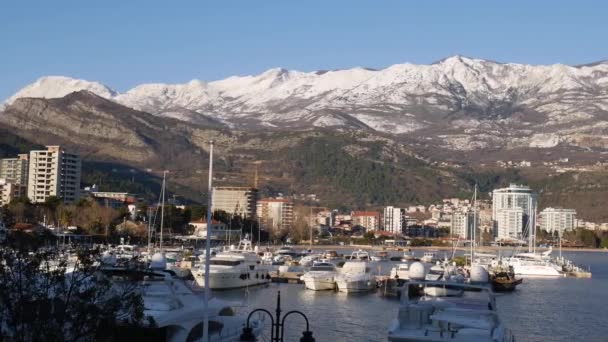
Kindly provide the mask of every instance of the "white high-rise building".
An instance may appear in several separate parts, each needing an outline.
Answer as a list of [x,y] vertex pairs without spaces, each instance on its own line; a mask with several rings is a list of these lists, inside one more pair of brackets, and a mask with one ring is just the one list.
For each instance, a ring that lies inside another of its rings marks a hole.
[[492,218],[494,225],[494,234],[499,239],[520,239],[534,235],[536,226],[535,215],[537,204],[536,194],[527,186],[511,184],[506,188],[497,189],[492,192]]
[[[461,210],[453,212],[451,216],[451,233],[454,237],[458,237],[464,239],[473,239],[473,231],[476,227],[475,222],[476,219],[479,224],[479,215],[475,215],[472,209],[467,208],[466,210]],[[476,241],[478,241],[479,237],[476,237]],[[477,228],[479,225],[477,223]]]
[[17,158],[8,158],[0,159],[0,178],[4,179],[9,182],[13,184],[19,184],[27,187],[28,173],[28,164],[29,154],[19,154]]
[[256,214],[257,189],[249,187],[218,186],[213,188],[212,206],[212,210],[222,210],[229,214],[238,215],[244,218],[253,218]]
[[401,234],[403,231],[403,227],[404,209],[400,208],[397,208],[390,206],[384,208],[383,222],[383,226],[385,231],[390,232],[397,234]]
[[556,231],[560,234],[567,230],[571,230],[575,228],[576,214],[576,210],[572,209],[552,208],[546,208],[540,212],[539,217],[540,229],[544,230],[548,232],[552,233]]
[[30,151],[29,160],[28,183],[27,194],[31,201],[35,203],[41,203],[51,196],[55,196],[67,203],[74,202],[79,198],[80,190],[81,168],[81,158],[76,154],[67,152],[59,146],[47,146],[47,150],[38,150]]

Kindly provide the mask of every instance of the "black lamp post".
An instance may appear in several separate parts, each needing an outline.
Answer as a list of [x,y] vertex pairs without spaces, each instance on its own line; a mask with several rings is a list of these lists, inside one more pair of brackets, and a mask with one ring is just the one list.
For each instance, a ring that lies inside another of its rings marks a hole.
[[278,291],[277,298],[276,317],[273,317],[272,313],[268,310],[259,308],[254,310],[248,315],[246,327],[243,328],[243,332],[240,337],[240,341],[256,342],[256,339],[253,333],[253,328],[250,327],[249,321],[252,315],[257,312],[261,312],[265,313],[270,317],[272,326],[271,333],[271,342],[284,342],[285,320],[290,314],[297,314],[303,317],[306,323],[306,329],[303,333],[303,335],[300,339],[300,342],[315,342],[312,332],[309,329],[309,322],[306,315],[300,311],[294,310],[287,312],[281,319],[280,296],[280,291]]

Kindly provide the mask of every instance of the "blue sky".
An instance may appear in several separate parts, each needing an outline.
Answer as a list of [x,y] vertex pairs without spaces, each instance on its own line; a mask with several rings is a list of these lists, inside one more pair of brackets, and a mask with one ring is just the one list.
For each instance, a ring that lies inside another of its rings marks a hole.
[[62,75],[99,81],[121,91],[144,82],[184,82],[193,79],[214,80],[237,74],[255,74],[277,66],[305,71],[360,66],[379,68],[401,62],[428,63],[456,54],[502,61],[538,64],[560,63],[579,64],[608,59],[608,20],[608,3],[600,1],[408,1],[404,0],[292,1],[251,0],[245,1],[112,1],[24,1],[11,0],[0,3],[0,101],[43,75]]

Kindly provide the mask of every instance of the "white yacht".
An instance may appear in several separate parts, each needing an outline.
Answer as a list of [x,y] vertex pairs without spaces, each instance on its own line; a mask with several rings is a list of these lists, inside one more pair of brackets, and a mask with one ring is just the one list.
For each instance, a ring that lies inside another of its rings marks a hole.
[[[435,298],[423,297],[413,301],[409,299],[409,285],[403,288],[405,292],[400,297],[402,301],[398,313],[398,317],[390,325],[388,332],[388,341],[395,342],[515,342],[514,334],[501,322],[496,309],[496,302],[489,287],[464,284],[456,284],[463,289],[470,288],[481,291],[474,293],[475,297],[482,296],[486,298]],[[440,286],[440,283],[432,282],[422,282],[414,281],[409,284],[420,286],[425,286],[429,285]]]
[[384,251],[379,251],[371,256],[371,260],[375,262],[382,262],[389,261],[389,259],[390,257],[388,252]]
[[321,290],[334,290],[336,286],[335,278],[337,274],[335,265],[329,262],[315,262],[308,272],[307,272],[300,278],[304,282],[307,289],[318,291]]
[[[218,254],[210,259],[209,287],[212,289],[232,289],[270,283],[270,268],[262,263],[258,255],[253,249],[250,240],[243,239],[236,248]],[[193,273],[195,280],[200,287],[205,287],[205,267],[203,263],[200,268]]]
[[282,247],[278,249],[275,253],[275,255],[289,256],[293,258],[298,256],[301,254],[300,253],[290,246],[282,246]]
[[135,246],[133,245],[128,245],[123,244],[116,246],[115,251],[115,252],[117,259],[122,260],[130,260],[139,256],[139,254],[136,250]]
[[[138,278],[142,279],[138,284],[143,300],[145,318],[153,318],[155,325],[151,327],[144,327],[149,337],[153,331],[158,330],[158,336],[162,336],[163,340],[171,342],[200,340],[202,336],[202,327],[205,313],[203,299],[200,295],[195,295],[184,282],[174,277],[166,271],[158,270],[137,271],[117,268],[108,268],[103,271],[117,281],[115,286],[121,286],[121,280],[115,279],[134,279],[129,274],[136,272]],[[224,302],[213,297],[209,302],[208,310],[209,318],[209,329],[210,341],[223,342],[238,341],[247,321],[244,317],[235,315],[234,309]],[[265,323],[254,318],[249,324],[256,336],[261,334]]]
[[299,264],[305,267],[308,267],[314,264],[314,262],[315,262],[321,258],[321,255],[317,254],[311,254],[303,257],[299,260]]
[[273,253],[269,251],[265,251],[267,252],[264,252],[261,258],[262,263],[269,265],[272,264],[273,260]]
[[392,268],[390,274],[390,278],[396,279],[407,280],[409,279],[409,264],[405,263],[402,263],[397,265]]
[[522,257],[516,257],[512,257],[503,259],[507,266],[512,266],[514,271],[515,275],[526,276],[546,276],[553,277],[562,276],[562,274],[558,271],[559,267],[551,262],[547,260],[538,259]]
[[369,253],[362,251],[357,251],[352,254],[350,259],[343,266],[336,277],[336,282],[339,292],[367,292],[375,289],[377,285],[375,275],[369,262]]

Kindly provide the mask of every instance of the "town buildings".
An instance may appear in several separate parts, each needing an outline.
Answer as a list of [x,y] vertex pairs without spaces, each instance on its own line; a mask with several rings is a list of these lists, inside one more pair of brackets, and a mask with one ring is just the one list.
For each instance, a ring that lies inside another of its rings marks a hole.
[[536,228],[536,220],[535,220],[537,204],[536,194],[527,186],[511,184],[508,187],[494,190],[492,193],[492,217],[494,225],[494,235],[499,239],[518,239],[520,240],[527,236],[533,235]]
[[13,182],[8,180],[4,178],[0,178],[0,207],[9,203],[14,199],[19,198],[25,196],[26,192],[26,188],[24,185]]
[[212,203],[212,208],[214,211],[219,210],[225,211],[227,214],[238,215],[244,218],[253,218],[256,214],[256,207],[258,190],[254,188],[248,187],[219,186],[213,188]]
[[[478,227],[479,218],[473,209],[466,208],[465,210],[461,210],[453,212],[451,216],[451,236],[458,237],[464,239],[469,240],[473,239],[473,233],[476,227]],[[476,236],[476,241],[478,238]]]
[[27,186],[29,161],[28,163],[29,155],[27,154],[19,154],[17,158],[8,158],[0,159],[0,179],[4,179],[11,183],[20,185]]
[[47,146],[47,150],[36,150],[30,151],[29,158],[27,190],[28,196],[33,203],[41,203],[51,196],[57,197],[68,203],[74,202],[79,198],[80,190],[81,168],[81,159],[77,154],[69,153],[59,146]]
[[289,230],[293,227],[294,217],[293,201],[281,198],[276,199],[270,198],[266,198],[258,201],[257,204],[257,216],[262,227],[265,229],[274,231]]
[[556,231],[560,234],[567,230],[571,230],[575,228],[576,214],[576,210],[572,209],[553,208],[549,207],[550,208],[546,208],[540,212],[539,217],[540,229],[552,233]]
[[353,211],[351,214],[353,226],[360,226],[366,228],[367,231],[375,231],[379,230],[380,226],[380,213],[373,211]]

